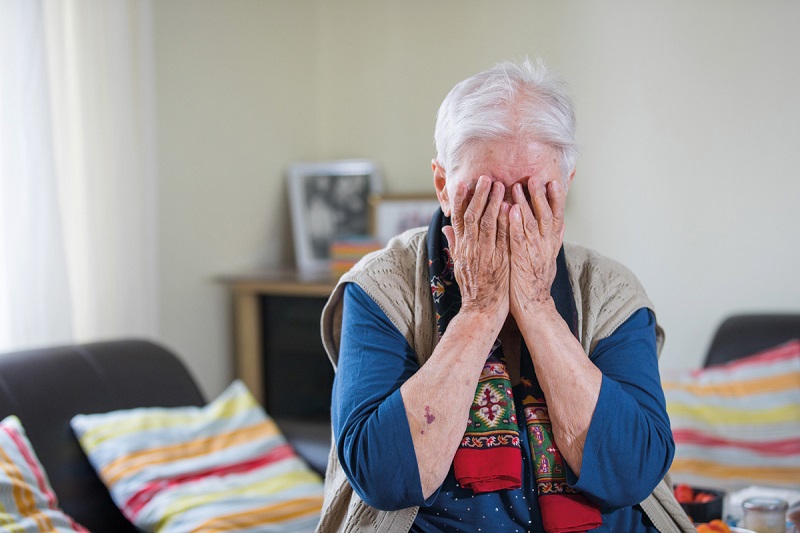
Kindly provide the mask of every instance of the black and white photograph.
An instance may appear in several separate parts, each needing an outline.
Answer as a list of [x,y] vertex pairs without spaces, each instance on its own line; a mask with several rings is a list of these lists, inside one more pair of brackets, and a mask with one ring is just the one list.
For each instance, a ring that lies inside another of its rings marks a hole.
[[370,235],[369,197],[380,192],[380,178],[376,164],[366,160],[342,160],[313,163],[299,163],[291,166],[288,173],[295,255],[298,269],[302,272],[325,271],[329,265],[331,243],[339,239]]

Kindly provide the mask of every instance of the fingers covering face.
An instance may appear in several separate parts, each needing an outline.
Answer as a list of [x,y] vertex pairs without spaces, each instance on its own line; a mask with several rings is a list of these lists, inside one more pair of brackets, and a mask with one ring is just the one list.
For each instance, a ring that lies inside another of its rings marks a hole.
[[565,197],[566,191],[562,183],[558,181],[552,181],[548,183],[548,202],[553,215],[553,219],[554,229],[562,232],[564,224],[564,217]]
[[478,240],[479,226],[482,221],[487,199],[490,193],[492,187],[491,182],[487,176],[480,176],[476,184],[474,195],[467,205],[463,215],[464,235],[468,240],[474,242]]
[[[469,189],[464,183],[458,183],[454,197],[452,223],[456,238],[466,240],[477,243],[479,239],[488,245],[496,245],[499,217],[508,211],[502,209],[505,187],[499,182],[494,182],[486,176],[481,176],[476,183],[474,194],[469,199]],[[507,234],[507,220],[504,225]]]
[[500,213],[504,195],[504,187],[500,182],[496,182],[491,185],[491,191],[487,205],[480,224],[481,239],[489,246],[495,247],[498,237],[498,230],[500,222],[498,218]]
[[515,184],[512,190],[513,208],[510,213],[510,229],[512,239],[548,238],[561,235],[564,227],[564,186],[554,179],[543,186],[536,186],[532,180],[528,180],[527,187],[531,200],[527,201],[522,184]]
[[544,187],[536,187],[529,181],[528,185],[530,194],[532,199],[533,208],[533,212],[538,223],[539,234],[544,238],[551,233],[552,221],[552,212],[548,203]]
[[507,202],[503,201],[500,205],[500,214],[498,218],[496,245],[496,250],[502,255],[507,254],[509,250],[509,214],[511,207]]
[[459,183],[456,188],[453,202],[451,223],[455,232],[455,236],[460,238],[464,232],[463,214],[466,195],[467,195],[467,187],[463,183]]
[[[512,206],[504,200],[505,188],[501,182],[494,182],[487,176],[480,176],[475,185],[474,193],[470,198],[470,189],[463,183],[458,184],[454,195],[452,223],[456,239],[488,246],[506,247],[509,239],[549,239],[562,236],[564,224],[564,203],[565,189],[556,179],[538,187],[533,179],[524,184],[518,183],[513,185],[511,193]],[[525,194],[526,186],[530,199]]]

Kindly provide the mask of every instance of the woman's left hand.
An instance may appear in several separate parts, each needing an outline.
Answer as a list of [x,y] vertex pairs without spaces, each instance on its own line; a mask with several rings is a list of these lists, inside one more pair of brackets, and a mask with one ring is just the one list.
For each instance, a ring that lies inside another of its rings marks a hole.
[[563,241],[565,186],[556,179],[536,188],[529,179],[528,185],[533,211],[526,198],[521,185],[515,185],[512,191],[513,205],[509,213],[510,274],[509,308],[529,349],[533,365],[547,402],[555,440],[564,459],[576,475],[580,475],[586,437],[599,396],[603,375],[587,356],[582,347],[556,309],[550,292],[557,270],[556,260]]
[[509,305],[511,313],[519,323],[521,318],[541,304],[551,302],[550,290],[556,274],[556,259],[562,244],[564,228],[564,210],[565,192],[563,186],[557,179],[537,188],[532,179],[527,182],[533,210],[529,204],[520,183],[515,184],[512,189],[512,197],[514,204],[509,213],[510,264],[509,295]]

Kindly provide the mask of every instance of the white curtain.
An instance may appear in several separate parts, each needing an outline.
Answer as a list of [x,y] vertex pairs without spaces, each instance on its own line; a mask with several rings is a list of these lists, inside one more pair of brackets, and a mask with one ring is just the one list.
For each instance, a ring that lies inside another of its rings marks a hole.
[[0,0],[0,352],[27,347],[131,336],[156,337],[158,332],[156,164],[151,2],[143,0]]

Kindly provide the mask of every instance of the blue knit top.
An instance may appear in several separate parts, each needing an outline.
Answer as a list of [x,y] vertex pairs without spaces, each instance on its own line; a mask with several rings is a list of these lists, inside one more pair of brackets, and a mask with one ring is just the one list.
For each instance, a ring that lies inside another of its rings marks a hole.
[[[523,457],[522,488],[478,494],[459,486],[451,469],[441,488],[426,501],[423,497],[412,439],[399,387],[419,369],[417,358],[409,344],[374,301],[355,283],[345,286],[341,343],[332,399],[332,420],[340,461],[354,490],[367,504],[382,510],[397,510],[418,505],[420,509],[411,531],[428,532],[543,532],[522,405],[517,406]],[[586,437],[580,477],[567,468],[568,482],[600,507],[604,525],[592,531],[644,532],[656,531],[637,503],[646,498],[668,470],[675,452],[658,370],[654,315],[647,309],[639,309],[609,337],[599,341],[590,358],[603,374],[599,399]]]

